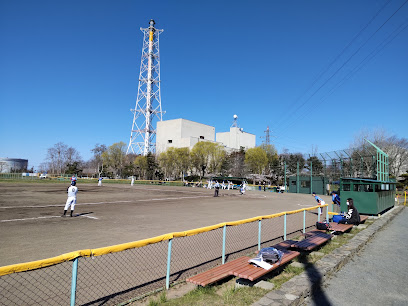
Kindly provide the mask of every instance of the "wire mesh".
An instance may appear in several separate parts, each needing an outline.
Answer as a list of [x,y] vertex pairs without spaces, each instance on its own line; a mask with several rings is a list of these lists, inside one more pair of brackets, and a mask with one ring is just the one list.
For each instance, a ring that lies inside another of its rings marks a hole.
[[0,305],[68,305],[70,302],[70,297],[72,273],[72,262],[65,262],[56,265],[39,269],[29,271],[10,274],[0,277]]
[[286,234],[286,238],[289,239],[299,236],[303,233],[303,212],[301,213],[291,214],[287,215],[286,228],[287,226]]
[[226,261],[227,261],[240,257],[238,256],[246,255],[257,250],[258,238],[258,222],[252,222],[234,226],[228,226],[226,233]]
[[267,219],[263,219],[261,222],[261,248],[266,247],[268,247],[272,245],[282,241],[283,240],[284,230],[284,217],[282,216],[280,217],[273,218]]
[[222,248],[223,228],[219,228],[211,231],[202,233],[198,235],[183,237],[174,239],[172,248],[171,269],[171,274],[170,281],[172,282],[179,281],[206,270],[222,263]]
[[77,291],[77,302],[81,305],[112,305],[164,286],[166,273],[168,241],[163,241],[158,243],[149,245],[139,248],[131,249],[120,252],[94,257],[80,258],[78,268]]
[[[167,261],[169,242],[167,240],[141,247],[94,257],[79,257],[76,296],[76,305],[115,305],[164,287],[166,283]],[[70,300],[72,271],[72,262],[66,262],[41,269],[0,276],[0,305],[67,305]],[[221,264],[222,260],[223,240],[223,227],[191,236],[176,238],[172,241],[170,277],[170,283],[177,282]],[[258,247],[259,220],[248,223],[226,227],[226,242],[225,246],[226,262],[244,255],[254,254]],[[286,231],[287,239],[300,235],[303,230],[303,219],[307,230],[314,227],[318,218],[317,209],[312,211],[303,212],[286,215]],[[270,246],[283,240],[284,234],[284,216],[261,220],[261,247]],[[327,208],[325,206],[321,220],[325,220]]]

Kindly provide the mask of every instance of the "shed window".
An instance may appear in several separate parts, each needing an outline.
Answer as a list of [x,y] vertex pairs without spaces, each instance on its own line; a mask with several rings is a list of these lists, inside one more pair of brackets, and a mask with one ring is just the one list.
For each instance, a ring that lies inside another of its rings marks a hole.
[[343,191],[350,191],[350,184],[343,184]]
[[199,136],[200,139],[204,139],[204,136]]
[[310,181],[301,181],[301,187],[304,188],[310,188]]
[[172,140],[168,140],[168,143],[172,143]]

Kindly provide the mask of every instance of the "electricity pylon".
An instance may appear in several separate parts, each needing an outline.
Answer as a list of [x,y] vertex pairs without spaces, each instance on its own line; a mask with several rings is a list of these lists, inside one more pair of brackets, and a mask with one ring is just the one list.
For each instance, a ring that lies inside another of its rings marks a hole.
[[156,130],[154,125],[157,120],[162,121],[163,113],[161,103],[160,78],[159,34],[164,31],[154,27],[155,21],[150,19],[149,28],[140,28],[144,35],[141,60],[137,99],[135,109],[130,109],[134,115],[129,144],[127,149],[127,153],[142,154],[145,156],[150,152],[155,152],[155,142]]

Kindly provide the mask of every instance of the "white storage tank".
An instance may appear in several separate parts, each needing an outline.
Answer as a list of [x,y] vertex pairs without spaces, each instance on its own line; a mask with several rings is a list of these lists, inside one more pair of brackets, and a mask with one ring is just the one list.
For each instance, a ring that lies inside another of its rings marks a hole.
[[27,169],[28,165],[28,161],[27,159],[9,158],[0,158],[0,173],[4,173],[19,172],[24,171]]

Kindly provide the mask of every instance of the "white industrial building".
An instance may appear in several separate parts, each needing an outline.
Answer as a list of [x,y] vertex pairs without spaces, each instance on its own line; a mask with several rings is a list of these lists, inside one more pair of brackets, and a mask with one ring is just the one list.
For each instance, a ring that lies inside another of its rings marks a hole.
[[170,147],[180,148],[185,147],[192,149],[197,142],[202,141],[207,141],[219,143],[224,146],[227,152],[238,150],[242,148],[246,149],[255,147],[256,143],[256,136],[253,134],[247,133],[236,126],[231,127],[229,132],[219,133],[215,134],[215,128],[211,126],[179,118],[181,119],[176,119],[157,122],[156,147],[156,152],[159,153],[166,151]]

